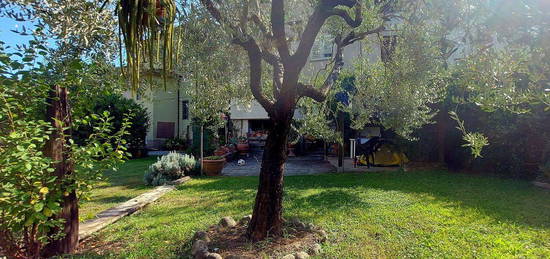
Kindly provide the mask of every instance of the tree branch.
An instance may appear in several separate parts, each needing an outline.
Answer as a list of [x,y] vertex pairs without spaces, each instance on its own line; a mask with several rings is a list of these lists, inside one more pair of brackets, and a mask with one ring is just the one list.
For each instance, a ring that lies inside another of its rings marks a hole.
[[262,94],[261,81],[262,67],[261,63],[262,59],[262,52],[257,44],[254,39],[250,38],[246,40],[234,39],[232,42],[243,47],[247,52],[249,59],[250,66],[249,85],[253,95],[255,98],[270,115],[274,112],[273,103],[269,100]]
[[285,30],[284,26],[285,22],[284,15],[284,0],[272,0],[271,17],[271,21],[273,34],[278,51],[281,58],[284,62],[289,56],[289,51],[288,44],[286,40]]
[[382,32],[385,28],[385,26],[384,25],[380,25],[380,26],[374,29],[362,32],[356,33],[352,30],[342,41],[343,46],[347,46],[359,40],[365,39],[364,38],[369,35]]
[[326,98],[330,90],[338,78],[342,68],[344,64],[343,60],[343,56],[342,52],[345,45],[342,39],[339,37],[335,40],[336,46],[336,51],[335,56],[333,62],[334,64],[330,73],[325,80],[323,84],[320,88],[316,88],[311,85],[305,85],[301,83],[298,84],[298,92],[299,96],[309,97],[318,102],[323,102]]
[[261,56],[266,62],[275,67],[280,61],[280,59],[275,55],[264,49],[265,50],[261,50]]
[[[337,15],[343,18],[352,27],[358,27],[362,22],[362,5],[356,0],[322,0],[316,7],[313,13],[310,17],[302,34],[301,39],[296,51],[292,57],[294,62],[298,65],[298,68],[302,68],[305,64],[315,40],[326,19],[333,15]],[[334,8],[338,6],[345,6],[349,8],[355,7],[355,19],[351,18],[348,13],[341,9]]]
[[257,14],[252,14],[250,18],[250,20],[256,24],[260,30],[267,39],[272,39],[273,37],[273,36],[268,30],[266,26],[261,20]]
[[215,7],[214,3],[210,0],[200,0],[201,3],[206,7],[208,11],[214,18],[217,22],[221,24],[225,23],[225,22],[219,10]]
[[297,68],[302,68],[306,64],[309,54],[314,43],[315,39],[328,16],[329,16],[327,10],[331,10],[325,5],[321,2],[315,7],[313,14],[309,18],[305,28],[303,32],[298,46],[295,53],[293,54],[291,58],[293,62],[292,63],[296,64]]
[[332,9],[329,13],[330,17],[334,15],[339,16],[343,19],[344,19],[347,24],[353,28],[355,28],[361,25],[363,19],[362,15],[362,11],[361,4],[358,2],[355,6],[355,19],[354,19],[349,15],[347,11],[342,9],[336,8]]

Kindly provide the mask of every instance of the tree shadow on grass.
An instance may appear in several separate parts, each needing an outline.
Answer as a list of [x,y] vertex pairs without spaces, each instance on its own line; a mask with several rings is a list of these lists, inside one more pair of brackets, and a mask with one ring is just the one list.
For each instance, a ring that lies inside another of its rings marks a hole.
[[[285,199],[291,202],[285,205],[321,211],[326,209],[344,209],[349,204],[355,204],[369,208],[363,198],[359,197],[357,192],[366,191],[372,189],[410,193],[433,197],[436,201],[450,202],[463,206],[474,208],[495,219],[535,227],[550,228],[550,192],[532,186],[529,182],[485,176],[479,176],[451,173],[444,171],[418,171],[416,172],[396,172],[353,174],[329,174],[305,176],[291,176],[285,177]],[[240,195],[243,191],[255,193],[258,181],[258,177],[221,177],[211,179],[204,183],[181,187],[182,191],[189,188],[197,192],[205,192],[218,191],[232,199],[243,199],[251,195],[244,196]],[[311,196],[299,197],[301,193],[310,190],[321,192]]]
[[[473,208],[499,221],[508,222],[539,228],[550,228],[550,192],[534,188],[527,182],[479,176],[456,174],[440,171],[405,172],[357,174],[333,174],[285,177],[285,217],[297,216],[308,222],[315,222],[324,217],[347,218],[362,210],[372,210],[376,207],[370,198],[375,198],[377,205],[393,206],[395,201],[391,196],[395,195],[407,201],[394,210],[404,209],[414,203],[442,202],[443,206],[447,203],[463,207]],[[123,224],[117,223],[111,231],[118,233],[145,233],[158,239],[177,239],[176,245],[168,253],[176,257],[188,255],[191,244],[191,239],[195,231],[203,230],[212,224],[216,224],[222,216],[232,216],[236,219],[245,214],[251,213],[259,177],[223,177],[203,178],[199,177],[180,186],[175,191],[168,194],[137,217],[129,217]],[[383,199],[379,199],[370,195],[380,195]],[[182,228],[169,233],[171,228]]]

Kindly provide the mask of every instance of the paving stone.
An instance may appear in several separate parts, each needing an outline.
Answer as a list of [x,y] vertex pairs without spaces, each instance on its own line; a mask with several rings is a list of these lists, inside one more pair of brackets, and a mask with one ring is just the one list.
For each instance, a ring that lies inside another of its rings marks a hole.
[[93,219],[82,222],[79,227],[79,240],[84,240],[94,233],[111,224],[123,217],[131,214],[141,209],[147,205],[155,201],[167,193],[175,189],[177,185],[181,184],[191,179],[190,177],[186,176],[170,183],[170,184],[157,187],[151,191],[140,195],[132,199],[122,203],[112,208],[106,210],[100,213]]
[[[328,173],[335,172],[336,168],[327,161],[322,160],[322,157],[316,156],[307,156],[303,157],[290,157],[285,164],[285,175],[306,175]],[[223,168],[222,174],[228,176],[255,176],[259,175],[261,166],[261,156],[255,155],[249,158],[246,158],[246,164],[242,166],[237,165],[237,161],[230,162]]]

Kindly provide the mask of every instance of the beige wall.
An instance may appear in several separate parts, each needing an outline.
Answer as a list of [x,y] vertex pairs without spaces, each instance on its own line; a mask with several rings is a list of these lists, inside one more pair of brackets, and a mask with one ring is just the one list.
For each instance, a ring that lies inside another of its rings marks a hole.
[[[189,127],[189,138],[192,138],[191,121],[192,116],[190,113],[187,120],[182,120],[182,101],[187,100],[191,102],[189,96],[185,95],[183,89],[184,85],[182,84],[178,85],[178,81],[175,79],[168,79],[166,89],[165,89],[161,79],[155,81],[153,89],[148,89],[138,96],[132,96],[129,92],[125,93],[125,96],[136,100],[147,108],[150,116],[150,127],[147,133],[146,140],[148,146],[155,147],[163,144],[166,139],[157,138],[157,126],[158,122],[173,122],[175,126],[174,127],[175,136],[178,136],[178,118],[179,120],[179,138],[185,138],[186,136],[188,125]],[[178,102],[178,87],[180,90],[179,104]],[[179,107],[179,115],[178,112],[178,105]]]

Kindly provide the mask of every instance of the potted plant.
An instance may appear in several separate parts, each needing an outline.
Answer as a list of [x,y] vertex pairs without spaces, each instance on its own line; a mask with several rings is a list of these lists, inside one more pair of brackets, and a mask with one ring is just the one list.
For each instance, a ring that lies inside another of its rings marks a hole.
[[208,176],[216,176],[221,175],[222,170],[226,161],[224,157],[218,156],[209,156],[203,158],[202,163],[203,172]]
[[249,149],[248,139],[245,137],[242,136],[238,138],[237,150],[241,153],[248,153]]
[[215,156],[223,156],[228,153],[228,151],[226,147],[225,146],[221,146],[215,150],[214,153]]

